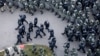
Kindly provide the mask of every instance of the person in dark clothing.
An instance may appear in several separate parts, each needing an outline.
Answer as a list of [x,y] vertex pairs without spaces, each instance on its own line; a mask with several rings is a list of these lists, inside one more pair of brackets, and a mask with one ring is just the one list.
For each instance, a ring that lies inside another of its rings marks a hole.
[[37,38],[39,35],[42,39],[42,35],[40,34],[40,30],[38,30],[40,29],[36,30],[36,36],[33,38]]
[[22,29],[22,33],[23,35],[26,34],[25,27],[23,24]]
[[3,0],[0,0],[0,8],[4,6],[4,4]]
[[31,23],[33,22],[29,23],[29,27],[28,30],[29,32],[33,32],[33,23]]
[[21,45],[22,43],[21,37],[22,39],[22,37],[19,33],[17,36],[17,41],[16,45],[20,43]]
[[56,38],[53,38],[52,41],[54,47],[57,48],[56,42]]
[[49,41],[53,36],[54,38],[54,31],[52,30],[48,31],[50,32],[50,35],[48,39]]
[[23,31],[21,27],[18,32],[19,32],[19,34],[23,37],[21,38],[25,38],[23,36]]
[[62,35],[66,34],[67,37],[68,30],[65,26],[65,29],[63,33],[62,34]]
[[63,45],[64,49],[64,56],[68,55],[69,53],[70,43],[64,43],[64,47]]
[[72,41],[73,43],[73,30],[69,30],[68,33],[68,41]]
[[41,31],[44,35],[45,36],[46,35],[44,31],[44,27],[42,23],[40,27],[40,33]]
[[86,40],[87,34],[88,34],[86,30],[84,30],[82,31],[82,35]]
[[97,38],[96,46],[97,44],[97,48],[100,48],[100,36],[98,40]]
[[18,23],[18,27],[15,29],[18,30],[22,24],[22,22],[19,18]]
[[28,24],[28,21],[26,19],[26,15],[19,15],[23,25],[24,21],[25,22]]
[[80,41],[81,33],[79,30],[77,32],[76,30],[75,37],[76,41]]
[[49,42],[49,46],[54,53],[54,47],[57,48],[56,43],[56,39],[55,38],[51,38],[53,39]]
[[97,21],[98,19],[100,23],[100,18],[99,20],[100,16],[100,13],[98,13],[94,16]]
[[27,41],[28,43],[30,39],[32,42],[32,39],[30,37],[30,33],[27,33]]
[[65,44],[64,47],[68,49],[70,48],[70,43],[63,43]]
[[34,27],[37,27],[38,19],[36,17],[34,20]]
[[6,56],[10,56],[10,53],[8,49],[3,50],[5,51],[6,55]]
[[48,21],[46,21],[44,22],[45,28],[46,29],[48,30],[49,33],[49,29],[50,25]]
[[84,54],[85,52],[86,54],[85,49],[85,43],[81,42],[79,45],[79,49],[77,49],[78,51],[82,50]]
[[49,42],[49,46],[52,51],[53,53],[54,51],[54,47],[52,42]]
[[92,52],[95,52],[97,45],[96,47],[96,43],[91,43],[90,46]]

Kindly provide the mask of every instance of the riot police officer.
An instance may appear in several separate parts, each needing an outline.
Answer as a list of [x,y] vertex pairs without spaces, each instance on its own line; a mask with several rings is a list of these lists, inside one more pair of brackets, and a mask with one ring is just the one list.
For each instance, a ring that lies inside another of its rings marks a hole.
[[73,30],[69,30],[68,33],[68,41],[73,41]]
[[91,42],[93,43],[90,43],[90,47],[92,52],[95,52],[97,46],[95,42]]
[[26,34],[25,27],[25,25],[22,25],[22,33],[23,35]]
[[45,6],[44,7],[44,3],[40,1],[39,7],[40,9],[41,14],[43,14],[43,10]]
[[30,39],[32,42],[32,39],[30,37],[30,33],[27,33],[27,41],[28,43]]
[[37,38],[39,35],[42,39],[42,35],[40,34],[40,30],[38,30],[40,29],[36,30],[36,36],[33,38]]
[[22,37],[23,38],[24,38],[23,35],[23,31],[21,27],[18,32]]
[[7,4],[9,9],[9,12],[13,13],[13,4],[14,6],[13,0],[8,0],[7,2],[9,3]]
[[4,6],[4,4],[3,0],[0,0],[0,8]]
[[19,15],[23,25],[24,21],[25,22],[28,24],[28,21],[26,19],[26,15]]
[[94,55],[95,56],[100,56],[100,49],[98,49],[100,48],[96,49],[96,51]]
[[29,13],[32,15],[34,15],[34,11],[35,13],[34,8],[33,1],[31,0],[29,0]]
[[97,44],[97,48],[100,48],[100,36],[98,40],[97,38],[96,46]]
[[18,28],[17,26],[16,30],[20,28],[20,26],[23,24],[20,18],[18,21]]
[[71,52],[71,56],[78,56],[78,54],[75,48],[73,48]]
[[81,41],[80,40],[79,49],[77,49],[78,51],[82,50],[84,54],[85,52],[86,54],[85,47],[85,42]]
[[44,27],[42,23],[40,27],[40,33],[41,31],[44,35],[45,36],[46,35],[44,31]]
[[39,18],[35,18],[34,21],[34,27],[37,27],[38,19]]
[[4,12],[5,8],[4,10],[4,4],[3,0],[0,0],[0,8],[1,12]]
[[76,42],[77,40],[80,41],[81,33],[78,29],[75,34]]
[[54,47],[52,42],[49,42],[49,46],[52,51],[53,53],[54,51]]
[[93,56],[93,54],[91,50],[92,49],[88,49],[88,51],[87,56]]
[[31,22],[30,21],[28,31],[31,32],[33,32],[33,23]]
[[82,30],[82,35],[86,40],[87,35],[87,31],[86,28]]
[[57,48],[56,42],[56,38],[54,36],[51,41],[52,41],[54,47]]
[[62,11],[63,13],[63,9],[62,5],[59,5],[58,17],[59,18],[61,18],[62,13],[61,15]]
[[80,10],[82,10],[82,5],[79,1],[77,7],[78,12]]
[[68,48],[69,50],[70,46],[70,43],[68,42],[69,43],[64,43],[64,47]]
[[59,15],[58,14],[59,5],[58,2],[56,2],[54,10],[55,11],[55,15]]
[[55,38],[51,38],[53,39],[49,42],[49,46],[54,53],[54,47],[57,48],[56,43],[56,39]]
[[46,21],[44,22],[45,28],[46,29],[48,30],[49,33],[49,29],[50,25],[48,21]]
[[63,45],[64,49],[64,54],[65,52],[64,56],[67,56],[69,53],[70,43],[64,43],[64,47]]
[[66,34],[67,37],[68,30],[65,26],[64,33],[63,31],[62,35]]
[[22,39],[21,41],[22,37],[19,33],[17,36],[17,43],[15,44],[20,44],[18,43],[22,44]]
[[50,30],[49,33],[50,31],[50,35],[48,39],[49,41],[53,36],[54,38],[54,30]]

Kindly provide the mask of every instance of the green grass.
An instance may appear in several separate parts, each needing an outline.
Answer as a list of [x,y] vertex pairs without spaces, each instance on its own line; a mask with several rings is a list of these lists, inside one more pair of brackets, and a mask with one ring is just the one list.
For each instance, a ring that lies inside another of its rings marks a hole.
[[37,49],[36,52],[36,54],[33,54],[32,51],[32,45],[26,45],[24,50],[26,54],[27,52],[28,56],[39,56],[39,48],[41,47],[45,49],[45,52],[44,52],[46,56],[52,56],[52,52],[51,51],[47,46],[39,45],[35,45]]
[[4,56],[4,51],[2,51],[1,53],[0,51],[0,56]]
[[[49,47],[42,45],[35,45],[37,50],[36,50],[34,54],[33,55],[32,50],[33,46],[31,45],[25,45],[24,52],[29,56],[39,56],[39,49],[40,47],[44,48],[45,52],[44,52],[46,56],[52,56],[53,53],[52,52]],[[2,51],[1,53],[0,51],[0,56],[4,56],[4,51]]]

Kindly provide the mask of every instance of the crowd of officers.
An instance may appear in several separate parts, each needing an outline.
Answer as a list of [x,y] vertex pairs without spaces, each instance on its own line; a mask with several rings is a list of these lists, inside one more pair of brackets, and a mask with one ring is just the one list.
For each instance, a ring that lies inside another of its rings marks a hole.
[[[71,4],[72,3],[69,2],[68,6],[65,6],[66,9],[68,14],[67,13],[68,17],[67,15],[67,21],[69,22],[67,26],[62,34],[63,36],[65,33],[66,37],[67,35],[68,41],[74,42],[72,41],[77,41],[81,42],[79,44],[79,48],[76,50],[81,51],[81,49],[83,53],[87,53],[87,56],[100,56],[100,27],[99,29],[100,25],[100,1],[98,0],[76,0],[76,2]],[[64,49],[70,49],[68,48],[67,48],[67,44],[66,44],[66,48]],[[64,52],[67,53],[68,55],[68,52]],[[66,2],[64,1],[63,1],[64,3]],[[70,7],[70,9],[67,8]],[[88,49],[88,50],[85,49],[89,48]],[[71,0],[69,0],[70,2]],[[66,54],[65,56],[67,56]],[[75,56],[77,56],[76,54]]]
[[[67,20],[68,24],[63,33],[61,34],[64,35],[65,33],[68,39],[68,41],[72,41],[73,42],[75,40],[80,42],[78,51],[82,50],[84,54],[85,52],[86,54],[86,49],[85,51],[86,46],[88,49],[89,47],[88,54],[87,56],[100,56],[100,53],[99,54],[98,51],[100,52],[100,29],[99,30],[100,24],[99,26],[100,22],[100,1],[98,0],[75,0],[77,1],[71,0],[63,0],[59,1],[53,0],[0,0],[0,8],[2,12],[6,10],[6,5],[9,8],[11,13],[13,12],[13,7],[18,8],[22,11],[23,11],[23,10],[32,15],[34,15],[34,13],[38,10],[40,10],[41,14],[45,13],[42,11],[45,9],[49,11],[54,12],[57,17],[58,15],[58,18],[62,18],[62,20]],[[45,37],[46,33],[44,31],[44,25],[45,27],[48,31],[49,33],[50,31],[50,35],[49,39],[53,38],[52,39],[52,41],[48,44],[52,44],[50,46],[53,51],[54,46],[55,47],[58,47],[54,44],[56,43],[54,36],[54,31],[49,29],[49,24],[46,20],[43,25],[42,23],[40,27],[37,26],[38,20],[36,17],[34,20],[34,25],[31,21],[29,24],[29,28],[28,30],[29,32],[27,34],[27,41],[32,40],[30,37],[30,33],[33,32],[33,27],[37,27],[38,29],[36,32],[36,36],[33,38],[37,38],[39,35],[42,39],[42,35],[39,33],[42,32]],[[25,25],[23,25],[23,21],[24,22],[28,23],[25,18],[26,18],[26,15],[20,15],[21,20],[20,18],[18,21],[18,28],[17,26],[16,30],[19,29],[19,33],[18,37],[21,37],[17,39],[19,39],[17,43],[22,43],[21,39],[20,38],[24,38],[23,35],[26,34],[25,29]]]
[[[43,10],[47,10],[55,13],[55,15],[58,15],[58,18],[62,18],[62,20],[67,19],[68,21],[72,20],[70,21],[74,21],[75,16],[83,16],[81,15],[80,15],[82,12],[84,18],[85,15],[83,14],[83,10],[85,14],[88,14],[88,12],[92,11],[94,16],[100,17],[99,16],[98,14],[100,14],[99,12],[100,10],[100,4],[99,3],[100,1],[94,0],[75,0],[77,1],[71,0],[60,0],[62,1],[58,0],[60,1],[56,0],[0,0],[0,8],[3,13],[4,11],[9,10],[12,14],[14,12],[15,8],[19,8],[21,11],[25,11],[25,12],[30,14],[33,15],[34,15],[34,14],[37,10],[41,12],[41,14],[43,14]],[[73,18],[69,19],[71,15],[71,17]]]
[[[50,27],[50,23],[47,21],[43,22],[45,23],[40,25],[41,26],[36,25],[38,24],[38,18],[34,18],[34,23],[30,22],[30,24],[26,19],[26,15],[19,15],[20,19],[18,21],[18,27],[14,30],[18,30],[17,40],[16,45],[20,44],[24,44],[23,43],[22,39],[26,36],[26,40],[27,42],[32,41],[33,38],[30,36],[30,32],[31,34],[34,30],[34,28],[37,28],[36,33],[35,31],[36,35],[34,38],[40,37],[43,38],[43,36],[46,36],[46,32],[45,34],[44,30],[47,30],[48,33],[50,33],[50,35],[48,39],[49,41],[49,46],[53,52],[55,47],[56,48],[57,48],[56,43],[56,39],[54,35],[54,30],[49,28]],[[24,23],[25,21],[28,25],[28,30],[27,28],[28,32],[26,32],[26,29]],[[42,34],[43,34],[43,35],[42,36]]]

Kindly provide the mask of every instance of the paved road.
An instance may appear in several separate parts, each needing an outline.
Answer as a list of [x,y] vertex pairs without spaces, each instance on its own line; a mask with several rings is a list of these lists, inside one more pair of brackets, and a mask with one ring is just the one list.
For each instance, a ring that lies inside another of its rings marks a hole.
[[[54,15],[54,13],[49,12],[45,11],[43,15],[40,14],[40,12],[35,13],[35,14],[36,15],[32,16],[23,12],[21,12],[18,10],[16,11],[12,14],[11,14],[7,11],[3,13],[0,12],[0,50],[10,46],[13,46],[16,42],[17,41],[16,37],[18,33],[15,29],[17,26],[17,21],[19,18],[19,14],[26,14],[27,15],[27,19],[25,19],[29,21],[27,22],[33,22],[34,18],[37,17],[39,21],[38,25],[40,25],[42,22],[42,25],[44,21],[47,20],[50,22],[50,29],[54,29],[55,35],[56,39],[57,37],[57,43],[58,47],[59,48],[55,49],[55,54],[56,52],[57,56],[64,56],[64,53],[63,44],[68,41],[67,40],[66,36],[62,36],[61,34],[64,30],[65,26],[66,28],[67,22],[65,21],[61,21],[61,18],[56,18],[58,17]],[[48,40],[49,34],[45,29],[45,31],[47,35],[42,38],[39,38],[35,39],[33,38],[35,35],[35,30],[37,29],[34,29],[34,31],[31,35],[31,37],[33,40],[34,41],[28,43],[41,44],[49,46],[48,45]],[[73,42],[75,43],[71,43],[71,46],[70,51],[74,46],[77,50],[78,46],[78,42]],[[80,52],[78,52],[79,56],[84,56],[86,55]],[[28,28],[28,26],[25,22],[26,32]],[[23,42],[27,43],[25,38],[24,40],[23,38]]]

